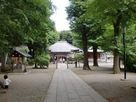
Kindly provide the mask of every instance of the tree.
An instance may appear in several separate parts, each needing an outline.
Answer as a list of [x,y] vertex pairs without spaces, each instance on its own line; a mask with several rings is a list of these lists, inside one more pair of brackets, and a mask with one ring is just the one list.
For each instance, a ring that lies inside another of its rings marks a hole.
[[125,5],[125,1],[111,0],[92,0],[94,1],[89,1],[88,9],[87,14],[87,15],[91,15],[95,17],[96,19],[100,19],[102,21],[106,24],[107,23],[111,24],[113,26],[114,36],[114,56],[113,71],[114,69],[113,73],[115,73],[115,74],[120,72],[119,63],[119,49],[118,51],[119,45],[119,41],[118,39],[121,32],[120,28],[125,25],[125,23],[129,20],[130,16],[129,12],[128,11],[128,10]]
[[58,40],[62,40],[63,42],[63,40],[69,42],[67,43],[73,44],[72,32],[70,31],[61,31],[60,33],[59,31],[60,39]]
[[88,26],[90,24],[89,28],[90,26],[90,32],[88,34],[88,45],[91,45],[93,48],[93,66],[98,66],[97,51],[99,45],[100,47],[99,41],[99,37],[103,36],[104,31],[105,33],[104,27],[101,26],[101,22],[97,20],[96,20],[92,17],[88,18],[87,17],[88,22]]
[[0,50],[1,60],[2,64],[1,67],[1,71],[4,71],[5,69],[5,56],[10,50],[12,48],[15,46],[17,46],[24,43],[25,39],[24,41],[25,37],[23,32],[24,26],[22,25],[27,25],[26,18],[24,14],[21,9],[17,8],[16,4],[17,5],[18,3],[18,7],[20,5],[19,1],[11,1],[13,2],[6,0],[6,1],[4,0],[0,2],[0,14],[1,12],[0,19],[1,23],[0,24],[1,28],[0,26],[0,33],[1,49],[3,50]]
[[50,31],[48,35],[47,36],[48,41],[48,45],[52,45],[53,44],[59,40],[59,33],[56,31]]
[[128,10],[132,13],[134,13],[135,16],[136,10],[136,6],[135,8],[136,4],[136,1],[134,0],[127,0],[129,1],[124,1],[124,4]]
[[131,71],[136,72],[136,63],[135,65],[136,59],[136,23],[135,25],[136,22],[134,21],[130,22],[129,21],[129,26],[127,26],[126,41],[126,46],[127,44],[126,51],[126,66],[128,71]]
[[[1,23],[0,24],[1,28],[0,29],[0,33],[1,49],[0,54],[3,58],[5,55],[5,54],[9,52],[11,48],[12,48],[19,45],[24,44],[29,46],[29,48],[34,49],[35,53],[37,54],[41,54],[41,52],[45,52],[42,50],[45,50],[47,46],[47,35],[49,31],[54,30],[54,24],[49,18],[52,13],[52,11],[51,2],[47,0],[4,0],[0,1],[0,14],[1,12],[0,19]],[[4,66],[0,69],[4,70]]]
[[[43,53],[45,50],[48,44],[48,35],[50,31],[54,30],[54,23],[49,19],[51,18],[49,18],[52,13],[51,10],[51,2],[50,2],[47,0],[38,0],[34,1],[30,1],[26,2],[26,5],[28,5],[25,9],[25,14],[27,15],[29,22],[30,27],[27,32],[29,33],[29,34],[26,40],[27,40],[27,44],[29,47],[29,48],[34,50],[34,55],[37,56]],[[31,8],[32,7],[34,8]]]
[[[94,62],[94,66],[98,66],[97,55],[97,51],[99,44],[97,43],[98,41],[97,42],[97,37],[101,36],[102,34],[103,36],[103,31],[104,31],[100,23],[102,23],[98,20],[94,19],[95,18],[91,16],[87,18],[85,17],[84,16],[85,13],[87,8],[86,4],[86,0],[82,1],[83,0],[76,2],[72,2],[70,9],[70,11],[68,7],[68,12],[69,16],[68,17],[70,18],[71,28],[76,32],[74,36],[72,37],[75,38],[76,38],[76,42],[78,42],[80,46],[81,43],[83,45],[79,47],[83,47],[84,53],[85,57],[86,56],[85,60],[87,61],[88,59],[88,51],[87,51],[90,46],[93,46]],[[80,40],[81,39],[83,40]]]
[[[114,46],[113,41],[114,43],[114,37],[113,32],[114,34],[113,30],[113,26],[109,24],[107,25],[105,25],[105,30],[106,30],[104,34],[102,35],[104,36],[100,36],[98,39],[97,37],[98,41],[98,42],[103,50],[106,52],[110,52],[114,50]],[[112,43],[107,43],[107,42],[111,42]]]
[[87,27],[86,22],[87,21],[85,21],[81,18],[84,13],[85,13],[86,9],[85,5],[81,2],[79,2],[71,1],[71,5],[67,8],[68,18],[70,20],[71,28],[73,31],[79,34],[80,34],[82,40],[82,44],[84,55],[84,62],[83,69],[90,69],[88,61],[88,53],[87,49],[88,51],[87,45],[88,47],[87,42],[87,34],[89,31],[89,27]]

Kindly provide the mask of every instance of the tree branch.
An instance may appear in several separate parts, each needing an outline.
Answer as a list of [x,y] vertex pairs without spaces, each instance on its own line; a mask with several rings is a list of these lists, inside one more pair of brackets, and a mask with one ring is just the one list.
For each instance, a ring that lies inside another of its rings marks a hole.
[[124,5],[129,8],[132,12],[136,13],[136,10],[135,10],[130,6],[126,4]]

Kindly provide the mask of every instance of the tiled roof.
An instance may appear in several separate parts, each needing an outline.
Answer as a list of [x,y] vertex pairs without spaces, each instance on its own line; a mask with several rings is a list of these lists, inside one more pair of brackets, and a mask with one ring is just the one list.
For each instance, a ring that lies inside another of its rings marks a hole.
[[33,57],[24,51],[18,50],[17,49],[15,50],[14,51],[12,54],[13,57]]
[[48,47],[48,51],[49,50],[52,52],[61,52],[59,53],[63,52],[67,52],[68,53],[72,51],[78,51],[79,49],[79,48],[74,46],[70,44],[66,41],[59,41],[54,44]]

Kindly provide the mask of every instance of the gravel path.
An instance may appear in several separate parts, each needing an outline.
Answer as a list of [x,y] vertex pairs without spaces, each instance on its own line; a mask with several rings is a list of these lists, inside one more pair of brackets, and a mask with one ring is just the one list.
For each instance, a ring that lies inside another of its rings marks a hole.
[[112,65],[109,63],[101,63],[100,62],[99,67],[95,67],[91,66],[91,69],[93,70],[82,70],[82,68],[72,68],[72,64],[70,68],[83,80],[92,87],[100,94],[104,97],[110,102],[136,102],[136,89],[133,88],[134,87],[136,88],[136,73],[133,73],[127,72],[127,79],[128,80],[124,81],[119,80],[124,78],[124,76],[123,72],[119,74],[111,74],[113,73],[112,69]]
[[[50,66],[50,68],[48,69],[33,69],[30,67],[27,69],[32,72],[28,74],[8,74],[9,78],[12,82],[10,84],[9,89],[7,93],[2,93],[2,89],[0,89],[0,102],[43,102],[46,95],[46,92],[50,83],[50,81],[53,75],[55,69]],[[0,80],[2,83],[3,79],[3,75],[5,74],[0,74]]]

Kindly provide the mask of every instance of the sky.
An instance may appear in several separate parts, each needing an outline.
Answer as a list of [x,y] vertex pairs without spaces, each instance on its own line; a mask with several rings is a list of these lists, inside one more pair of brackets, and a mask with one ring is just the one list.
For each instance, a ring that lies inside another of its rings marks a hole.
[[65,18],[67,18],[67,14],[65,10],[66,10],[65,7],[67,7],[69,5],[69,1],[67,0],[52,0],[54,6],[55,4],[56,8],[55,12],[51,17],[51,19],[55,22],[55,26],[57,31],[69,30],[69,21]]

